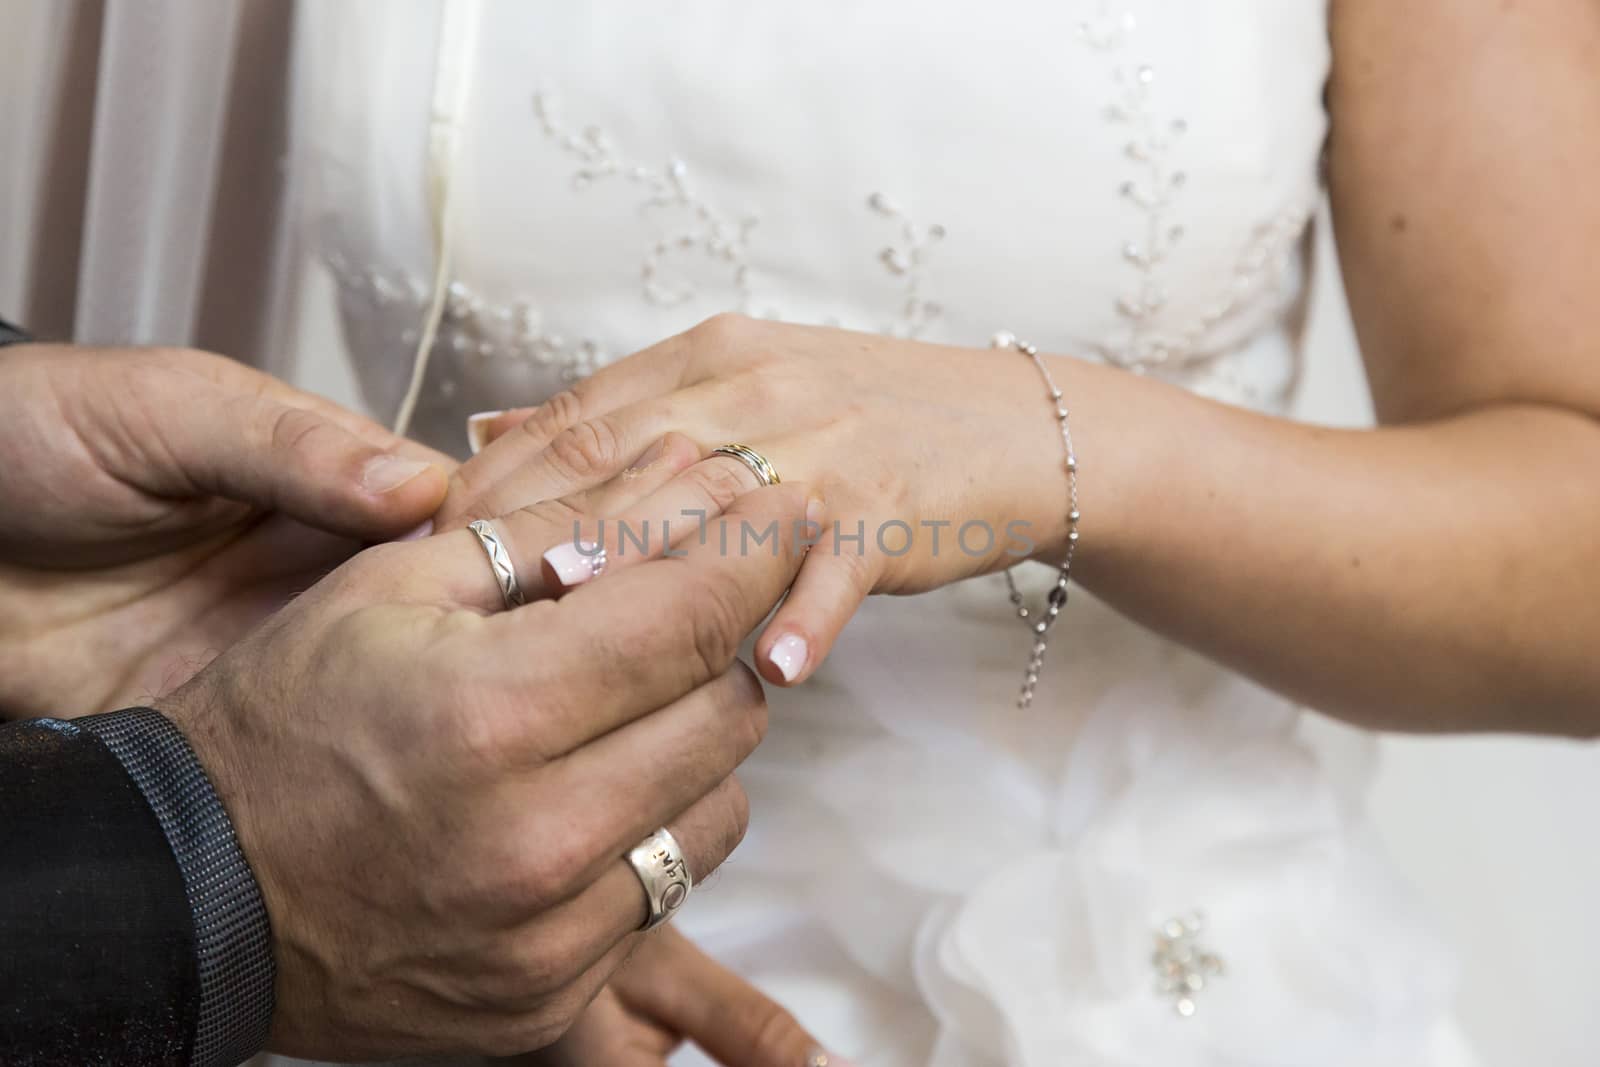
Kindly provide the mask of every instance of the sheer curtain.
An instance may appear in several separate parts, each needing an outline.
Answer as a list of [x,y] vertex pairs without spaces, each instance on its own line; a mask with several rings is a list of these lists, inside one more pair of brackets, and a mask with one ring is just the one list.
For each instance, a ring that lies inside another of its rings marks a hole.
[[283,223],[288,186],[286,123],[294,3],[281,0],[0,0],[0,25],[12,46],[0,71],[0,181],[0,315],[16,319],[42,336],[93,343],[192,344],[229,354],[279,372],[287,371],[289,236]]

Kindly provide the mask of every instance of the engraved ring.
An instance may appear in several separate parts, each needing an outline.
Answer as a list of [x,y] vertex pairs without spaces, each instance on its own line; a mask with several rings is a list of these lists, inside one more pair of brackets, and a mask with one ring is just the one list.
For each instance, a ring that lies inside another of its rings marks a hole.
[[485,520],[476,520],[467,526],[478,539],[486,554],[506,608],[510,609],[524,605],[525,601],[510,555],[491,524]]
[[712,448],[712,453],[728,455],[740,461],[753,472],[763,487],[779,484],[781,480],[775,467],[765,456],[746,445],[731,443]]
[[671,833],[663,826],[628,852],[626,859],[643,885],[648,904],[648,915],[639,929],[648,931],[670,920],[688,898],[693,887],[693,881],[681,848]]

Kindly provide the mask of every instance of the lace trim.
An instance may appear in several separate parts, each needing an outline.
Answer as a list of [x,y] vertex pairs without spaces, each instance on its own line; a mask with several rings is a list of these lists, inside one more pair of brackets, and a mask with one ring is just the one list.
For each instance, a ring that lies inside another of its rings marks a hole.
[[[1138,231],[1123,242],[1119,256],[1135,275],[1114,303],[1121,326],[1090,346],[1091,356],[1138,373],[1228,375],[1207,369],[1239,347],[1207,342],[1214,330],[1228,320],[1280,297],[1316,201],[1291,206],[1252,230],[1223,289],[1187,322],[1174,325],[1162,320],[1169,301],[1168,261],[1186,235],[1179,213],[1189,176],[1181,164],[1181,143],[1191,124],[1184,117],[1168,115],[1155,106],[1156,69],[1119,60],[1138,24],[1133,12],[1107,0],[1079,27],[1081,38],[1091,49],[1119,57],[1111,72],[1117,89],[1106,111],[1106,120],[1123,133],[1130,170],[1116,194],[1139,213]],[[760,223],[759,213],[732,214],[696,189],[689,164],[676,154],[659,166],[628,160],[604,129],[590,124],[577,133],[563,122],[551,95],[536,93],[532,112],[544,137],[572,164],[571,187],[578,194],[600,183],[625,183],[638,191],[643,212],[662,221],[647,238],[637,263],[641,300],[660,307],[678,306],[700,295],[683,266],[693,256],[720,269],[733,308],[771,318],[785,317],[775,304],[762,300],[750,265]],[[553,329],[543,309],[532,300],[496,301],[458,280],[450,283],[434,349],[462,357],[522,360],[553,368],[568,382],[590,374],[614,357],[594,335],[569,336]],[[898,308],[879,332],[911,339],[922,335],[942,316],[943,304],[928,297],[934,249],[948,236],[944,225],[920,225],[888,195],[875,191],[866,198],[867,209],[899,230],[875,255],[884,272],[899,282]],[[385,322],[406,321],[396,340],[403,346],[416,346],[429,293],[423,280],[406,272],[356,268],[335,253],[324,257],[343,290]]]

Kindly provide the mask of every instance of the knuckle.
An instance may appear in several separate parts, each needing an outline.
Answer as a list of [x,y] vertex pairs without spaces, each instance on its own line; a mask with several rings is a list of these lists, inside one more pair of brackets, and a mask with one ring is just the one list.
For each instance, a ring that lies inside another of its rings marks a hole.
[[477,1054],[497,1058],[512,1058],[550,1046],[563,1036],[576,1018],[576,1013],[563,1021],[549,1017],[544,1011],[536,1010],[526,1014],[514,1016],[497,1025],[484,1026],[473,1050]]
[[487,991],[501,1008],[524,1012],[538,1008],[550,997],[571,983],[576,976],[577,946],[572,946],[570,951],[563,951],[560,938],[546,931],[541,931],[535,935],[522,937],[513,942]]
[[145,366],[161,366],[204,373],[213,369],[219,358],[214,354],[190,347],[174,346],[155,346],[130,353],[132,358],[141,360]]
[[272,415],[268,428],[267,437],[269,447],[273,453],[293,453],[307,449],[315,439],[325,435],[329,426],[322,418],[307,410],[283,406]]
[[722,512],[741,496],[757,487],[754,483],[754,477],[746,466],[737,460],[727,457],[715,456],[690,468],[686,475],[704,497],[711,512]]
[[380,543],[363,549],[346,561],[319,584],[342,593],[358,591],[371,595],[380,593],[388,587],[394,575],[403,572],[398,557],[403,554],[404,545],[397,543]]
[[754,671],[741,661],[736,659],[725,677],[726,681],[725,707],[737,720],[739,729],[729,734],[742,758],[755,750],[764,738],[768,723],[768,707],[764,689]]
[[876,557],[870,557],[865,549],[859,550],[840,550],[832,555],[844,570],[850,587],[868,592],[876,582],[874,571],[876,564]]
[[459,512],[453,521],[455,526],[464,526],[479,520],[491,522],[517,558],[519,575],[523,573],[522,553],[517,550],[541,551],[551,543],[562,541],[587,528],[588,516],[569,498],[553,498],[527,502],[526,497],[514,498],[499,492],[491,492],[473,501]]
[[522,857],[508,865],[501,890],[508,901],[524,914],[543,913],[568,899],[579,886],[581,875],[593,862],[595,851],[581,833],[572,832],[569,828],[558,826],[550,829],[557,831],[547,835],[538,850],[525,850]]
[[611,419],[604,415],[594,419],[578,422],[568,426],[554,435],[546,447],[546,455],[559,470],[574,480],[585,481],[610,475],[620,464],[620,440]]
[[454,744],[458,754],[468,766],[483,769],[497,769],[502,763],[506,730],[499,716],[481,711],[460,710],[452,718],[451,726],[440,731],[454,738]]
[[541,539],[547,536],[563,538],[571,535],[588,520],[588,516],[568,497],[540,501],[526,505],[520,509],[537,527],[537,534]]
[[751,811],[749,797],[741,782],[735,777],[730,779],[730,785],[728,790],[729,822],[729,834],[726,840],[729,855],[741,844],[748,830],[751,819]]
[[739,410],[769,412],[781,406],[788,391],[778,368],[772,367],[760,353],[751,353],[753,364],[749,369],[743,370],[727,379],[725,386],[728,392],[731,405]]
[[521,740],[521,718],[509,710],[506,704],[488,692],[489,685],[481,679],[467,678],[458,666],[445,661],[429,673],[436,685],[435,692],[471,694],[445,703],[434,716],[431,726],[432,742],[454,755],[456,763],[473,775],[496,774],[509,766]]
[[802,1035],[798,1022],[790,1013],[779,1004],[764,996],[752,999],[750,1007],[750,1025],[753,1036],[753,1046],[759,1061],[781,1062],[785,1056],[792,1055],[798,1038]]
[[408,555],[408,544],[401,542],[381,542],[369,546],[352,557],[352,562],[356,562],[362,569],[371,573],[387,575],[401,570],[405,566],[401,558]]
[[689,611],[690,623],[686,630],[691,643],[691,652],[704,677],[716,678],[726,671],[743,637],[745,612],[742,591],[733,583],[723,580],[704,582],[697,590]]
[[697,345],[703,345],[714,350],[724,350],[737,347],[746,341],[753,332],[755,324],[749,317],[735,312],[721,312],[701,321],[689,331],[689,338]]
[[563,1037],[587,1007],[593,994],[573,983],[546,994],[524,999],[520,1003],[501,1007],[501,1020],[498,1025],[485,1027],[478,1040],[477,1053],[497,1057],[514,1057],[551,1046]]
[[520,426],[521,432],[541,442],[549,441],[565,429],[576,424],[582,419],[583,405],[581,395],[573,390],[566,390],[554,395],[536,409]]

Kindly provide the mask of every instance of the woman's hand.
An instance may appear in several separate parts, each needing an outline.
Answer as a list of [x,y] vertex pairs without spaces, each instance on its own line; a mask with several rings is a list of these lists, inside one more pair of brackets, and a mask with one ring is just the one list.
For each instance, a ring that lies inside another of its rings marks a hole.
[[636,952],[560,1041],[544,1050],[511,1062],[526,1067],[664,1067],[678,1046],[690,1042],[725,1067],[852,1067],[848,1061],[826,1052],[788,1012],[749,983],[711,959],[670,926],[645,938]]
[[1047,390],[1028,360],[1010,352],[951,348],[871,335],[721,316],[611,366],[535,411],[475,418],[469,432],[490,445],[459,471],[440,517],[442,525],[584,488],[611,476],[654,439],[676,430],[707,448],[732,441],[748,445],[769,458],[783,478],[804,480],[824,498],[830,518],[789,597],[757,647],[764,675],[773,683],[795,684],[815,670],[863,599],[870,593],[915,593],[1034,557],[1050,558],[1062,549],[1068,508],[1063,449]]
[[444,496],[450,460],[398,438],[356,415],[225,358],[192,351],[94,349],[18,344],[0,356],[0,586],[0,714],[81,714],[172,690],[281,603],[369,541],[395,538],[425,521]]

